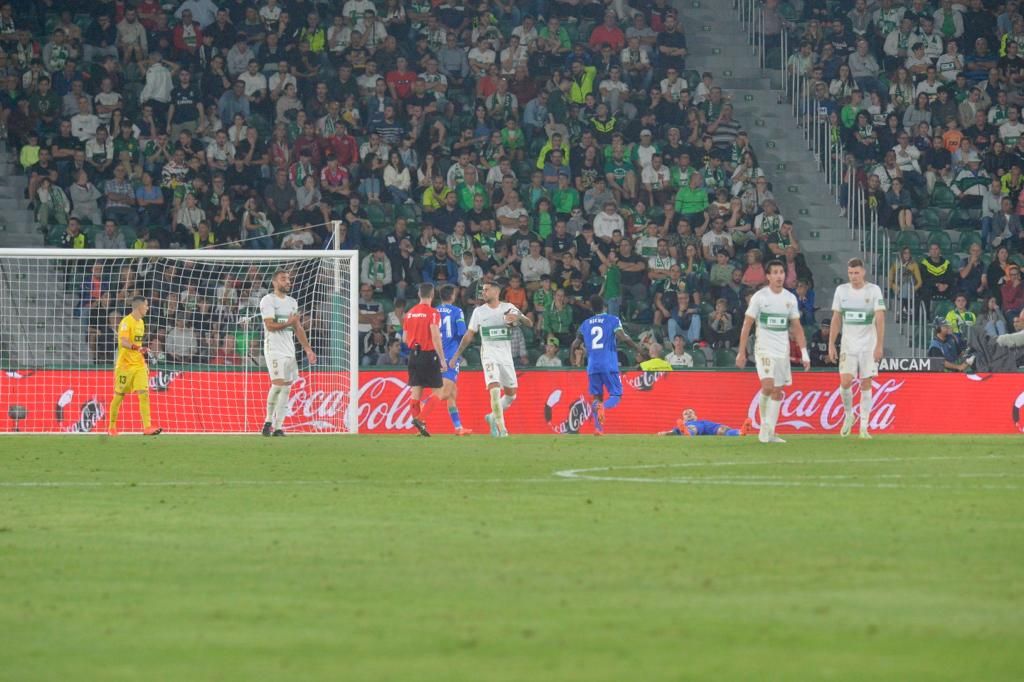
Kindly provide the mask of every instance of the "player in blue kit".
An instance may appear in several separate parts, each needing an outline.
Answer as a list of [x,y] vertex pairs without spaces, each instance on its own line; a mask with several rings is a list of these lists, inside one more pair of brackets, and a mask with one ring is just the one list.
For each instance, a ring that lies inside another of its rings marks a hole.
[[[439,294],[442,303],[436,309],[440,315],[440,332],[444,356],[447,360],[454,355],[467,329],[463,310],[453,302],[457,291],[455,286],[449,284],[441,287]],[[473,432],[463,427],[457,406],[457,382],[459,371],[459,363],[457,362],[448,367],[442,374],[442,388],[437,394],[438,398],[446,401],[449,415],[452,421],[457,436],[464,436]]]
[[[622,387],[617,352],[617,341],[622,341],[636,351],[640,348],[623,330],[621,322],[617,316],[606,314],[604,300],[599,294],[590,298],[591,309],[596,313],[582,323],[572,347],[584,346],[587,354],[587,370],[589,382],[589,392],[593,398],[592,411],[595,435],[604,434],[605,410],[614,408],[620,401],[622,396]],[[603,396],[607,388],[608,400]]]
[[685,409],[681,419],[677,420],[677,425],[675,429],[659,432],[658,435],[712,436],[730,436],[735,437],[747,435],[751,427],[752,421],[748,418],[739,430],[714,422],[705,420],[698,420],[696,413],[693,409]]

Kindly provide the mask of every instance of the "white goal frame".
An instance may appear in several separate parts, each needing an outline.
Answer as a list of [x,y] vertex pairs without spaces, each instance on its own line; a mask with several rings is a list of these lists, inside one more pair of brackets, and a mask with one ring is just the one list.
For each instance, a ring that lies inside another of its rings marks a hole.
[[[93,249],[29,248],[0,248],[0,262],[11,259],[35,259],[55,262],[73,260],[89,261],[99,259],[127,259],[154,258],[180,260],[231,261],[332,261],[335,274],[335,293],[341,293],[341,262],[349,262],[348,321],[348,343],[350,347],[347,370],[349,377],[347,408],[344,417],[345,431],[302,431],[302,435],[339,435],[358,434],[360,385],[359,380],[359,314],[358,305],[359,293],[360,253],[356,250],[343,250],[336,247],[322,250],[184,249]],[[68,431],[0,431],[0,435],[54,435]],[[211,431],[176,434],[171,430],[172,435],[226,435],[252,433],[239,431]],[[239,369],[247,374],[255,372],[265,374],[265,370],[246,363]],[[7,283],[0,276],[0,300]],[[106,434],[106,427],[92,431],[91,435]],[[247,391],[249,382],[247,375],[245,383]]]

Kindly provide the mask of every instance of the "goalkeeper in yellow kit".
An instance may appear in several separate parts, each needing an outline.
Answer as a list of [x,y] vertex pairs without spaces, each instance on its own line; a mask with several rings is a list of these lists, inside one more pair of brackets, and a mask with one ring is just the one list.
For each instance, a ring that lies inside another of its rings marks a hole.
[[143,319],[149,309],[148,300],[141,296],[131,298],[132,312],[121,320],[118,326],[118,353],[115,369],[114,397],[110,406],[110,416],[108,432],[111,436],[117,435],[117,419],[125,394],[134,393],[138,395],[140,412],[145,435],[158,435],[163,429],[152,427],[151,422],[148,386],[148,370],[145,357],[149,350],[141,344],[145,335],[145,324]]

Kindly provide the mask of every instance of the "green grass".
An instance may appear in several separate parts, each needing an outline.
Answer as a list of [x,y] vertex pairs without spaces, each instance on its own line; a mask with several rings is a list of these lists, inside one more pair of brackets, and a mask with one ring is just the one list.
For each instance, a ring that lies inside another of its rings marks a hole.
[[[782,446],[760,446],[755,439],[588,437],[440,438],[292,437],[285,440],[239,437],[3,438],[0,454],[0,680],[359,680],[527,681],[782,680],[1020,680],[1024,665],[1024,470],[1019,438],[877,438],[870,442],[805,436]],[[631,480],[564,479],[556,470],[604,468],[581,475]]]

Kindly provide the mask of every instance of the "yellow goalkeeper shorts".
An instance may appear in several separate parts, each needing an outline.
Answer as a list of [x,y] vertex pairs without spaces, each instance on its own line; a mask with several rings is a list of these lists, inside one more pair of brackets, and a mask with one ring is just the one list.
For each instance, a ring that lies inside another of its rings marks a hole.
[[115,369],[115,392],[125,394],[148,390],[148,369],[145,367],[120,367]]

